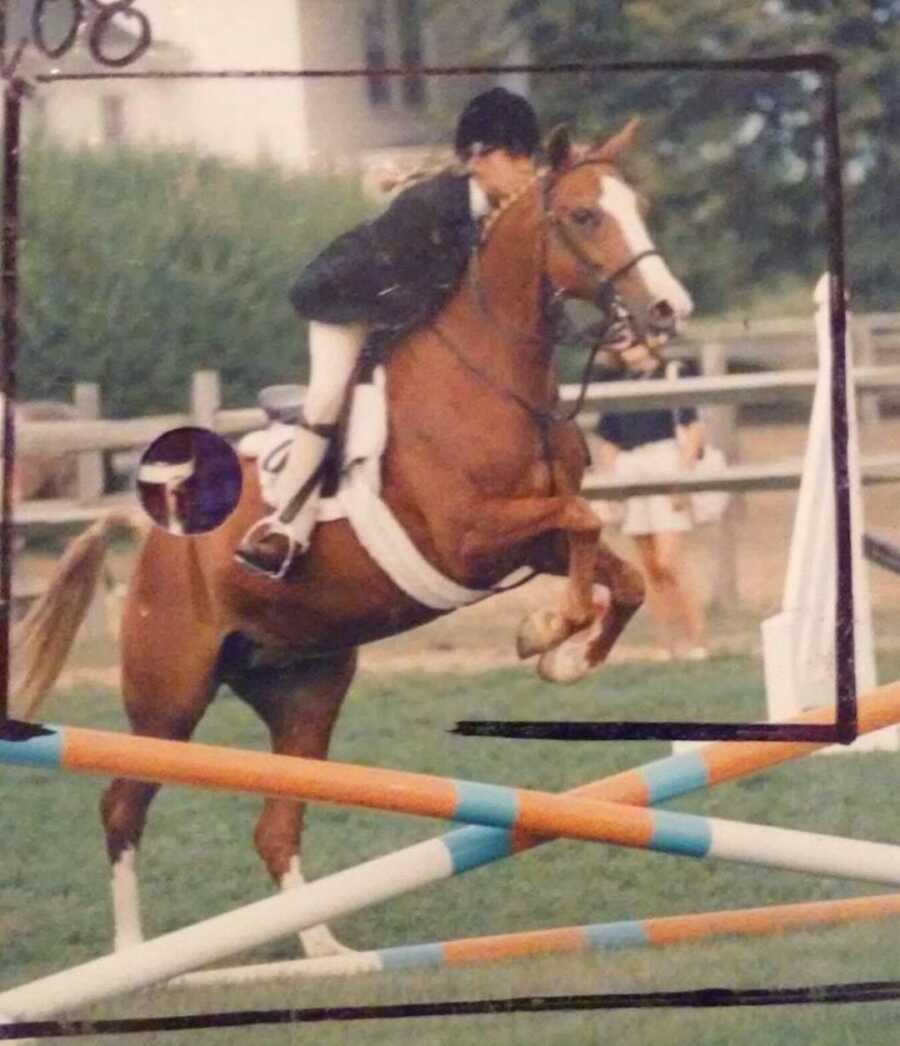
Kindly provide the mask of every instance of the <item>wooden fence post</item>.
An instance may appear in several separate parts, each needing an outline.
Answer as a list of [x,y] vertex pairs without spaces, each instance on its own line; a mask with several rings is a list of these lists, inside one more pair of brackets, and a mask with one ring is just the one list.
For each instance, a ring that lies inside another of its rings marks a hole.
[[[730,500],[722,519],[717,525],[712,547],[711,580],[711,602],[717,608],[728,611],[736,610],[739,602],[737,555],[738,536],[737,531],[738,503],[736,494]],[[739,456],[736,419],[738,409],[734,406],[723,405],[703,408],[703,420],[709,442],[719,447],[724,453],[729,464],[736,464]],[[722,342],[707,342],[701,346],[701,371],[704,376],[719,376],[727,373],[727,349]]]
[[217,414],[221,407],[221,389],[218,371],[208,370],[195,371],[192,376],[191,395],[191,417],[194,425],[216,431],[217,425]]
[[[104,479],[102,451],[84,451],[78,454],[77,469],[77,501],[82,502],[89,501],[101,496],[104,491]],[[100,418],[100,388],[96,383],[77,382],[74,387],[74,405],[80,419],[89,420],[96,420]]]
[[[102,451],[82,451],[77,456],[77,502],[82,503],[99,498],[104,492],[104,473]],[[109,637],[107,614],[107,585],[102,578],[85,616],[80,632],[80,638],[89,641],[106,641]],[[97,420],[100,416],[100,389],[96,383],[77,382],[74,387],[73,396],[74,405],[80,419]]]

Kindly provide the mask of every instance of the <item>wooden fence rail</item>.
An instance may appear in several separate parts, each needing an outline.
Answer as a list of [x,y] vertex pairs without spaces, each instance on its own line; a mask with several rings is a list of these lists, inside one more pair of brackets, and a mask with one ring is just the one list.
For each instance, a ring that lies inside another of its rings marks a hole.
[[[31,502],[18,507],[17,520],[21,523],[91,520],[108,507],[122,505],[122,496],[98,497],[96,460],[102,452],[141,449],[170,428],[200,423],[227,437],[236,437],[267,424],[261,408],[220,409],[218,374],[203,370],[193,376],[191,412],[121,420],[96,419],[99,396],[95,387],[81,384],[76,388],[76,402],[89,404],[92,415],[78,421],[24,422],[17,429],[18,450],[48,453],[79,452],[82,482],[77,500]],[[742,405],[809,399],[816,383],[815,369],[733,375],[721,375],[667,380],[594,383],[588,387],[582,423],[590,428],[592,413],[598,410],[628,411],[693,405],[728,409]],[[800,462],[779,462],[763,466],[741,466],[733,452],[731,432],[717,433],[714,442],[723,445],[734,465],[719,475],[699,477],[663,477],[651,483],[636,484],[590,478],[587,495],[608,498],[675,488],[680,490],[725,489],[736,491],[790,489],[799,483]],[[900,389],[900,366],[858,367],[855,372],[857,392],[874,394]],[[899,456],[881,455],[863,462],[864,479],[868,482],[896,479]],[[573,403],[579,387],[565,384],[562,389],[563,403]]]
[[[702,362],[704,376],[671,380],[594,383],[588,387],[581,423],[589,429],[595,411],[620,411],[700,405],[714,442],[723,448],[732,464],[719,474],[650,477],[637,484],[594,473],[588,476],[584,492],[589,498],[609,500],[662,491],[726,490],[736,492],[796,489],[803,469],[801,460],[745,465],[736,460],[736,413],[738,406],[809,400],[815,387],[816,369],[788,370],[732,375],[724,374],[726,355],[720,343],[708,342]],[[193,424],[211,428],[226,437],[236,437],[267,424],[264,412],[257,408],[222,409],[218,373],[204,370],[193,375],[189,412],[123,420],[99,419],[100,394],[95,386],[79,383],[74,394],[82,421],[22,422],[17,428],[17,447],[21,452],[79,453],[79,496],[74,500],[36,500],[19,505],[14,516],[18,525],[87,523],[113,509],[134,504],[134,494],[102,495],[102,453],[140,450],[168,429]],[[736,602],[736,537],[733,518],[723,523],[716,560],[714,598],[724,606]],[[900,365],[884,366],[856,366],[854,375],[862,409],[866,398],[900,390]],[[900,455],[881,454],[861,460],[863,483],[900,481]],[[566,385],[561,389],[564,402],[574,402],[578,386]]]
[[[624,411],[663,407],[670,410],[685,405],[723,404],[730,405],[776,403],[811,396],[815,385],[816,370],[802,370],[668,380],[598,383],[588,385],[585,408]],[[18,450],[51,453],[99,451],[143,447],[165,431],[182,425],[203,424],[200,417],[209,417],[206,426],[226,436],[236,436],[265,424],[266,418],[262,410],[256,408],[220,409],[212,402],[218,394],[218,383],[210,383],[206,390],[206,403],[189,412],[124,420],[89,420],[21,423],[17,431]],[[860,394],[900,390],[900,366],[858,368],[856,372],[857,389]],[[562,401],[572,403],[577,395],[578,385],[563,385]],[[214,372],[203,371],[194,376],[195,387],[207,383]]]
[[[720,472],[706,472],[701,476],[695,474],[671,475],[663,473],[637,481],[624,481],[591,473],[586,477],[582,490],[587,498],[597,500],[617,500],[645,494],[720,490],[738,493],[793,490],[799,487],[803,464],[801,459],[790,459],[767,464],[730,466]],[[89,523],[114,510],[136,505],[132,492],[99,497],[83,503],[65,499],[48,499],[25,502],[15,512],[16,525]],[[900,455],[883,454],[866,457],[861,460],[862,481],[865,485],[900,481]]]

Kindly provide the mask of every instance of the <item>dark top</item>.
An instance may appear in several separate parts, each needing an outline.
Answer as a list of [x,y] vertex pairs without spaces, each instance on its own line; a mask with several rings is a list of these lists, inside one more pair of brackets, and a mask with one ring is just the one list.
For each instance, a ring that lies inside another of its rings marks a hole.
[[[674,411],[662,409],[617,413],[605,413],[601,416],[596,431],[601,438],[623,450],[630,450],[643,445],[675,437],[675,417],[679,426],[686,426],[696,421],[698,417],[696,409],[692,407],[683,407]],[[656,369],[643,376],[642,381],[666,378],[666,363],[660,362]],[[679,362],[677,377],[694,376],[697,370],[693,365]],[[634,376],[623,371],[610,376],[609,380],[633,380]]]
[[373,327],[395,331],[405,331],[436,314],[459,284],[477,240],[477,226],[471,215],[468,175],[447,172],[417,183],[400,193],[384,213],[340,236],[304,268],[290,290],[290,300],[303,318],[334,324],[365,323]]

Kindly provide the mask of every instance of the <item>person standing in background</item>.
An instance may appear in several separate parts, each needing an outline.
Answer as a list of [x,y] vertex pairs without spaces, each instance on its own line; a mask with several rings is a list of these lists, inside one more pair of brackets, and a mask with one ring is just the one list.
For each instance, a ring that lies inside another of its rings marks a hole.
[[[626,498],[622,531],[634,541],[647,584],[647,603],[658,633],[661,659],[705,660],[708,656],[705,614],[687,569],[683,536],[693,528],[689,493],[660,493]],[[622,480],[634,480],[666,472],[679,472],[692,468],[703,454],[703,428],[695,408],[687,407],[676,410],[656,409],[623,413],[603,413],[597,427],[597,454],[601,468]],[[650,380],[681,376],[687,372],[684,364],[663,362],[644,345],[637,343],[619,353],[623,369],[609,377],[613,380]]]

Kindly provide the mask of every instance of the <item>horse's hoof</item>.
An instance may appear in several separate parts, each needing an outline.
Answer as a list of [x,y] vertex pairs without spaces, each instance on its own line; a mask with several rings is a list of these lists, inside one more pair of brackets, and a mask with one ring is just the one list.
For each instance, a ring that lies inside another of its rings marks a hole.
[[558,684],[569,685],[579,681],[586,676],[591,667],[587,657],[587,644],[579,635],[578,640],[572,639],[543,654],[537,663],[537,673],[544,681]]
[[563,642],[568,634],[565,620],[559,612],[547,609],[540,609],[525,617],[519,627],[516,642],[516,649],[520,659],[526,659],[537,654],[542,654]]
[[609,603],[602,598],[602,592],[608,592],[604,587],[601,591],[595,590],[595,605],[597,613],[593,621],[553,649],[546,651],[541,657],[537,666],[538,675],[546,681],[567,685],[577,682],[586,676],[599,660],[591,655],[592,648],[602,632]]

